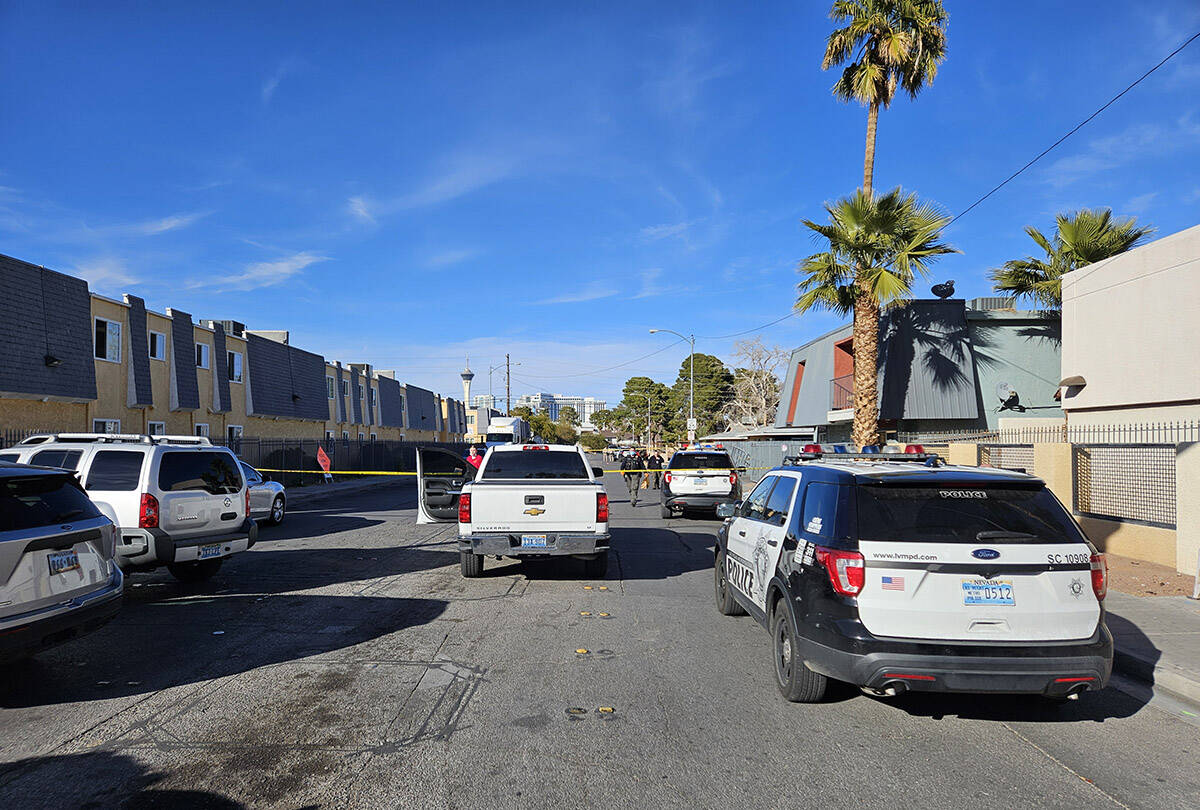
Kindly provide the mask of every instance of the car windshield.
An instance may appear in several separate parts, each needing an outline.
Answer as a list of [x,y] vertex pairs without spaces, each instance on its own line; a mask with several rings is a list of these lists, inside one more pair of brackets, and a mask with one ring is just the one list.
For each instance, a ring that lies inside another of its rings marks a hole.
[[67,522],[96,518],[101,514],[71,476],[61,475],[43,475],[38,477],[0,479],[0,532],[20,530],[38,527],[60,525]]
[[581,455],[576,452],[558,452],[543,450],[523,450],[510,452],[493,452],[483,470],[482,478],[486,480],[503,479],[588,479],[588,470]]
[[229,494],[239,492],[242,486],[242,478],[233,459],[225,452],[164,452],[160,465],[158,480],[159,488],[164,491],[201,490],[214,494]]
[[728,455],[724,453],[678,453],[673,456],[669,465],[669,469],[731,469],[733,465]]
[[497,443],[511,442],[513,439],[513,433],[488,433],[486,436],[486,442]]
[[860,485],[857,489],[858,536],[860,540],[905,542],[1037,544],[1048,543],[1085,543],[1085,539],[1066,511],[1045,488],[964,487],[960,486],[942,488]]

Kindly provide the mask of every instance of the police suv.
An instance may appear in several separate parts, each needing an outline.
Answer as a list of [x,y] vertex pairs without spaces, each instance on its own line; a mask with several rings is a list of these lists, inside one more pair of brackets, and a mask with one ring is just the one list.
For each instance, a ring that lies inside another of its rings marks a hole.
[[718,610],[727,616],[749,612],[771,633],[776,684],[787,700],[809,702],[821,700],[830,678],[854,684],[873,695],[893,695],[907,690],[986,693],[1031,693],[1058,700],[1105,687],[1111,673],[1114,642],[1104,620],[1103,602],[1107,587],[1107,564],[1053,494],[1036,477],[998,469],[938,466],[936,457],[914,456],[912,461],[880,461],[880,456],[839,455],[836,460],[813,455],[812,460],[789,463],[769,471],[742,503],[717,510],[727,519],[719,531],[715,565],[715,593]]
[[677,513],[682,514],[689,510],[706,510],[709,514],[720,505],[736,503],[740,498],[739,468],[735,468],[729,455],[721,445],[709,446],[691,445],[688,449],[674,452],[662,479],[660,509],[661,517],[668,520]]

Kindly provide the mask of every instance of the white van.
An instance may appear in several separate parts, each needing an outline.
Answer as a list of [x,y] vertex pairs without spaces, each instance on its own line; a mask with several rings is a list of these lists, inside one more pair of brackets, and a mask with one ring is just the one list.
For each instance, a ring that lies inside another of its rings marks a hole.
[[38,434],[5,451],[5,457],[17,454],[16,462],[75,470],[91,500],[114,516],[118,528],[117,559],[124,570],[165,565],[178,580],[198,583],[215,575],[226,557],[249,549],[256,542],[258,529],[250,515],[249,490],[237,458],[225,447],[213,446],[206,437],[115,434]]

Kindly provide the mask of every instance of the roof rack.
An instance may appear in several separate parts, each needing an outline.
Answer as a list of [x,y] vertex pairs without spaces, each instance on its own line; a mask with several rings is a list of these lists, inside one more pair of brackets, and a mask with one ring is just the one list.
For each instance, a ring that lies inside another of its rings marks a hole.
[[186,435],[113,434],[105,433],[65,433],[60,433],[31,435],[18,443],[22,445],[36,445],[54,441],[73,443],[101,443],[110,444],[127,443],[150,444],[172,444],[206,446],[211,446],[211,441],[206,437]]

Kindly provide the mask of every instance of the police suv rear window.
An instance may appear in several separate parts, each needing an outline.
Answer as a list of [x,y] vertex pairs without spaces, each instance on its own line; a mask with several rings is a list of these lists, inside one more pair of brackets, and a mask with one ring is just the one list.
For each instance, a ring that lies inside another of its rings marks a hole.
[[217,452],[168,452],[163,454],[160,464],[158,479],[159,488],[164,491],[200,490],[215,494],[232,494],[241,490],[242,478],[237,466],[227,453]]
[[732,469],[732,464],[728,455],[724,453],[677,453],[670,459],[669,469]]
[[46,526],[56,526],[73,521],[96,518],[101,514],[69,475],[54,474],[25,478],[0,478],[0,532],[21,530]]
[[1084,543],[1084,538],[1065,510],[1046,489],[1026,488],[914,487],[861,485],[856,488],[857,500],[858,535],[860,540],[973,544],[984,542],[1013,544]]
[[582,457],[577,452],[556,452],[541,450],[523,450],[510,452],[493,452],[483,470],[482,478],[486,480],[507,479],[588,479],[588,471]]

